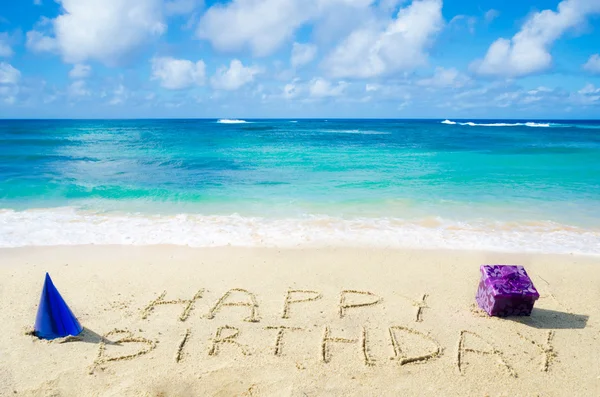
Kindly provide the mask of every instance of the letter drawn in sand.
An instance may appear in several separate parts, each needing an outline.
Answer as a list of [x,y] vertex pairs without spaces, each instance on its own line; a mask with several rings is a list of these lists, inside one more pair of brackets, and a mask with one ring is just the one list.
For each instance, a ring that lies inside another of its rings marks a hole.
[[427,297],[428,299],[428,294],[423,294],[423,295],[420,301],[416,301],[412,304],[417,307],[416,318],[415,322],[422,322],[423,320],[423,310],[428,307],[426,301]]
[[176,299],[178,300],[165,301],[164,299],[167,293],[165,290],[158,298],[151,302],[142,310],[142,314],[141,318],[146,319],[154,309],[157,305],[182,304],[186,304],[182,313],[179,318],[180,321],[184,321],[188,318],[190,313],[193,308],[195,301],[201,298],[204,292],[204,289],[200,289],[190,300]]
[[[340,295],[339,312],[340,318],[344,317],[347,309],[352,308],[362,307],[375,305],[381,302],[382,298],[372,293],[367,291],[347,290],[343,290]],[[370,301],[356,302],[348,302],[348,295],[353,295],[368,296],[374,298]]]
[[364,327],[362,327],[362,331],[361,344],[364,361],[365,365],[370,366],[374,366],[375,364],[375,360],[371,358],[368,347],[367,333],[367,329]]
[[[226,325],[218,328],[214,338],[212,340],[212,344],[208,354],[211,356],[217,356],[220,350],[220,345],[227,344],[231,344],[239,347],[243,355],[247,355],[251,354],[248,351],[247,346],[240,344],[236,339],[241,331],[237,328]],[[224,331],[230,334],[223,336]]]
[[[232,306],[243,307],[250,307],[250,315],[243,320],[249,322],[259,322],[258,313],[258,304],[255,295],[245,289],[235,288],[228,291],[218,300],[214,306],[209,312],[207,318],[212,320],[215,316],[215,314],[219,312],[222,307]],[[244,293],[247,297],[248,301],[241,301],[227,302],[230,296],[234,292]]]
[[[148,353],[156,347],[157,342],[141,337],[134,337],[132,331],[115,329],[103,335],[99,344],[99,348],[98,353],[90,369],[89,374],[92,374],[96,368],[102,368],[106,363],[111,362],[127,360],[130,360]],[[117,345],[127,343],[139,343],[145,345],[143,348],[136,352],[131,354],[121,356],[113,357],[106,356],[106,340],[113,335],[125,335],[112,343]]]
[[541,365],[541,372],[548,372],[550,365],[554,360],[557,355],[552,345],[552,341],[554,337],[554,331],[548,331],[547,338],[544,345],[541,344],[533,340],[528,338],[517,332],[518,335],[524,340],[536,346],[540,351],[543,355]]
[[191,329],[189,328],[188,328],[185,333],[180,343],[179,343],[177,351],[175,356],[175,360],[177,363],[181,361],[183,357],[183,350],[186,343],[191,333]]
[[[290,306],[293,303],[308,302],[318,300],[323,296],[319,292],[315,291],[305,290],[289,290],[285,298],[284,303],[282,318],[287,319],[289,318]],[[295,294],[302,294],[311,295],[311,296],[300,298],[294,299],[293,296]]]
[[[477,334],[470,331],[462,330],[460,333],[457,352],[457,367],[460,374],[464,374],[464,366],[465,362],[464,359],[465,353],[473,353],[484,356],[496,356],[500,364],[506,369],[510,376],[517,378],[517,374],[514,370],[505,360],[501,351],[497,349],[494,345],[487,341]],[[467,334],[478,339],[491,348],[488,350],[477,350],[465,347],[465,336]]]
[[405,299],[411,301],[413,306],[417,308],[415,322],[422,322],[423,320],[423,313],[424,309],[429,308],[427,305],[426,301],[429,296],[426,292],[425,294],[423,294],[420,300],[414,300],[411,298],[401,295],[400,296]]
[[278,330],[278,331],[275,344],[274,353],[275,356],[281,356],[282,352],[283,344],[283,340],[284,334],[286,330],[293,331],[298,331],[303,330],[305,329],[295,327],[277,326],[279,327],[269,326],[264,329],[271,330]]
[[[439,343],[435,339],[428,335],[419,331],[409,328],[401,326],[391,326],[389,329],[390,336],[394,352],[394,359],[399,361],[400,365],[404,365],[412,363],[416,363],[425,362],[437,358],[441,355],[443,350]],[[405,354],[407,347],[399,342],[398,332],[402,332],[420,337],[433,347],[428,353],[410,357]]]
[[[329,363],[331,360],[330,343],[343,343],[347,344],[356,343],[359,341],[356,339],[349,339],[331,336],[331,331],[329,326],[325,326],[324,333],[321,346],[321,353],[322,359],[324,363]],[[362,330],[361,341],[361,348],[363,355],[365,365],[370,366],[374,366],[374,360],[370,356],[368,348],[367,339],[367,331],[363,326]]]

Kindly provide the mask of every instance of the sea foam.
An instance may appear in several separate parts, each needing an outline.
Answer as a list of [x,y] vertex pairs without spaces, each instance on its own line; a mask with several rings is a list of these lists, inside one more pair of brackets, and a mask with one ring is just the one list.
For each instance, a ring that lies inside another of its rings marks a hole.
[[109,214],[88,212],[66,208],[19,211],[9,210],[0,210],[0,247],[101,244],[145,245],[168,244],[202,247],[234,246],[247,247],[359,246],[389,248],[453,249],[551,253],[561,254],[572,253],[592,255],[600,255],[600,230],[590,230],[549,222],[527,223],[512,223],[493,221],[460,222],[434,217],[417,220],[407,220],[395,218],[361,218],[345,219],[328,216],[307,215],[301,217],[276,219],[260,217],[185,214],[173,215]]
[[483,127],[516,127],[520,126],[533,127],[551,127],[551,123],[538,123],[534,122],[516,123],[486,123],[464,122],[456,122],[449,120],[445,120],[441,122],[441,124],[454,125],[458,124],[462,126]]
[[220,119],[216,122],[222,124],[238,124],[247,123],[249,122],[245,120],[235,119]]

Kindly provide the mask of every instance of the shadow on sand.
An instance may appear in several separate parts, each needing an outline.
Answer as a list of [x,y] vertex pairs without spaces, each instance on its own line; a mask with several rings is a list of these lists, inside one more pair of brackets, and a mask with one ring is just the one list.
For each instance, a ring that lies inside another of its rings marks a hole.
[[118,343],[113,342],[103,337],[97,333],[85,327],[84,327],[82,332],[79,335],[65,338],[61,343],[65,343],[80,342],[96,344],[100,343],[102,341],[108,345],[118,345]]
[[582,329],[586,327],[589,316],[538,308],[534,308],[530,316],[520,316],[507,317],[507,319],[538,329]]

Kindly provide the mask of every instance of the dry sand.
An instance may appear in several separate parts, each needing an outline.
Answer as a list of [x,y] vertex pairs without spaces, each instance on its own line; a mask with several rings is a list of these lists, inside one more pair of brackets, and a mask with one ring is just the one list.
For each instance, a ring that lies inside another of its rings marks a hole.
[[[600,396],[600,258],[449,251],[426,251],[334,248],[293,250],[218,248],[92,246],[0,249],[0,395],[69,396],[486,396]],[[473,305],[481,263],[524,264],[541,294],[531,317],[500,319],[487,317]],[[33,323],[46,270],[86,330],[80,337],[48,343],[26,333]],[[149,305],[162,300],[173,304]]]

